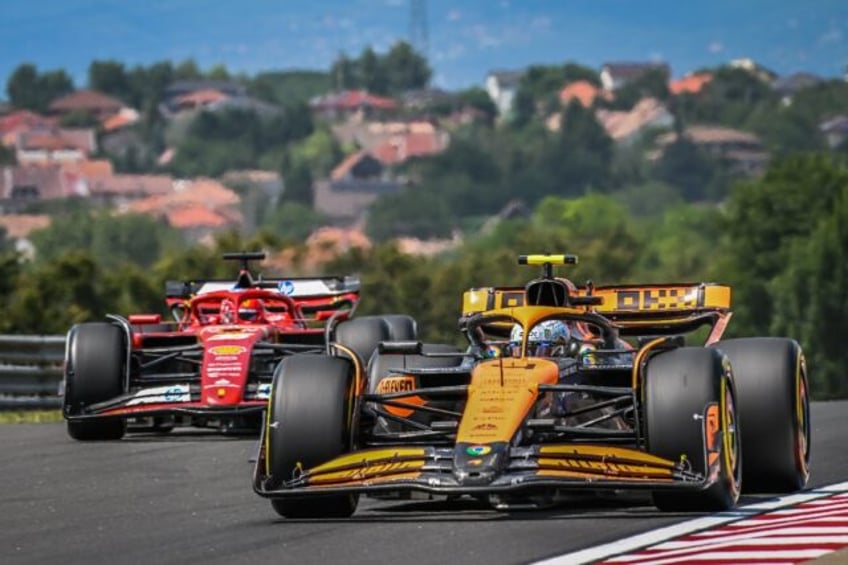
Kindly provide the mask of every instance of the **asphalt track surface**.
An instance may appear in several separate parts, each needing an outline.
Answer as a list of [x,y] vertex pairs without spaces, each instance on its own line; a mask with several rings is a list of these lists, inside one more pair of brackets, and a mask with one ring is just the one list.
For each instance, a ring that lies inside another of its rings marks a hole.
[[[661,514],[640,496],[609,500],[581,499],[548,511],[497,512],[471,502],[362,500],[355,516],[347,520],[319,521],[289,521],[278,518],[267,501],[253,494],[250,484],[255,439],[233,439],[205,433],[178,433],[162,436],[142,435],[107,443],[79,443],[67,438],[63,424],[0,425],[0,564],[101,563],[214,563],[383,564],[525,563],[611,541],[692,518],[699,514]],[[848,480],[848,402],[813,403],[813,472],[810,488]],[[743,503],[763,501],[764,497],[745,497]]]

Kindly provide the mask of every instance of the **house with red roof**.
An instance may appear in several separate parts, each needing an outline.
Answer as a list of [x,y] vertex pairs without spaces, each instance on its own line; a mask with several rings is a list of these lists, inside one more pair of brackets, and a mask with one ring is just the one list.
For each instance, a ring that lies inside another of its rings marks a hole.
[[17,139],[17,134],[35,129],[50,129],[54,127],[56,122],[55,118],[46,117],[27,110],[19,110],[0,117],[0,143],[7,146],[14,146]]
[[132,125],[138,122],[140,118],[140,115],[138,111],[132,108],[124,107],[117,113],[105,119],[101,122],[101,127],[104,133],[107,134],[117,131]]
[[94,201],[102,205],[110,207],[120,207],[132,202],[144,199],[153,196],[170,194],[174,189],[174,179],[169,175],[137,174],[113,174],[109,175],[90,176],[84,177],[88,196]]
[[653,98],[642,98],[630,111],[615,111],[603,109],[598,109],[595,114],[598,121],[612,139],[618,143],[625,144],[638,140],[641,134],[650,129],[668,129],[674,126],[674,117],[662,102]]
[[598,87],[586,80],[579,80],[568,84],[561,89],[559,93],[559,100],[563,106],[567,106],[572,100],[576,100],[582,105],[587,108],[592,107],[598,98],[609,100],[613,97],[610,92]]
[[384,194],[392,194],[401,190],[402,186],[399,180],[369,177],[363,178],[347,177],[339,180],[324,179],[316,181],[313,186],[313,199],[314,209],[328,217],[332,222],[338,225],[350,225],[360,220],[372,203],[380,196]]
[[102,121],[120,112],[126,105],[120,100],[95,90],[78,90],[53,100],[48,108],[51,115],[61,117],[76,112],[82,112],[94,116],[98,121]]
[[712,81],[713,77],[712,73],[705,72],[701,73],[695,73],[669,82],[669,92],[673,95],[692,94],[696,94],[702,91],[704,87]]
[[41,214],[5,214],[0,216],[0,226],[5,232],[6,237],[10,239],[18,239],[25,238],[33,231],[49,227],[51,219],[49,215]]
[[41,200],[51,200],[83,196],[85,195],[85,187],[74,174],[66,172],[58,163],[49,164],[8,166],[0,168],[0,213],[15,213],[32,203]]
[[38,128],[20,131],[16,134],[14,144],[18,163],[23,164],[42,163],[71,163],[84,160],[97,151],[97,144],[94,130],[90,128]]
[[355,120],[334,124],[332,131],[337,140],[343,144],[354,144],[366,151],[386,165],[398,164],[410,158],[438,154],[448,147],[451,135],[446,131],[437,127],[432,122],[420,120],[407,122],[399,121],[376,121],[360,122]]
[[162,218],[175,228],[181,230],[189,241],[201,242],[206,241],[216,232],[225,229],[236,228],[242,225],[243,219],[240,209],[241,199],[238,194],[214,179],[200,178],[193,180],[178,180],[170,182],[169,186],[162,185],[159,192],[150,194],[144,198],[126,201],[119,208],[120,212],[149,214]]
[[[769,160],[769,155],[759,138],[753,133],[726,127],[714,125],[693,125],[686,128],[682,133],[683,137],[697,146],[707,154],[729,166],[734,172],[747,175],[757,175],[762,173],[765,169]],[[670,132],[657,137],[656,144],[659,150],[653,157],[658,158],[666,148],[678,139],[678,133]]]
[[50,215],[40,214],[5,214],[0,216],[0,230],[5,231],[5,238],[14,242],[15,250],[31,260],[35,255],[35,248],[29,238],[30,234],[35,231],[49,227],[51,220]]
[[375,95],[363,90],[347,90],[311,99],[309,105],[315,115],[330,120],[336,120],[355,115],[363,118],[386,114],[396,111],[399,106],[394,99]]
[[349,181],[357,179],[377,179],[383,176],[386,168],[383,161],[377,158],[367,151],[361,150],[347,156],[330,172],[330,179],[333,181]]
[[209,88],[185,93],[174,98],[173,104],[177,107],[178,111],[202,109],[214,104],[219,103],[230,98],[230,96],[216,89]]

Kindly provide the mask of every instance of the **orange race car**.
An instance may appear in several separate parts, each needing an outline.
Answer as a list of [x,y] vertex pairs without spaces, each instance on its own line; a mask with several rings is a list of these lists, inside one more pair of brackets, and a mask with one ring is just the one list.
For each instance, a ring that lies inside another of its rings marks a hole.
[[[270,499],[276,512],[285,517],[348,516],[355,511],[359,494],[393,494],[415,491],[446,495],[470,495],[487,500],[497,508],[555,503],[563,492],[646,489],[661,510],[725,510],[735,506],[743,486],[747,491],[790,492],[803,488],[809,477],[810,431],[806,368],[800,345],[788,338],[720,339],[730,316],[730,287],[708,283],[580,287],[553,274],[553,266],[576,263],[573,255],[532,255],[519,257],[519,263],[542,266],[542,275],[519,288],[478,288],[465,292],[460,326],[468,341],[468,348],[410,342],[382,342],[368,359],[349,342],[356,332],[357,319],[341,323],[328,355],[294,355],[282,361],[275,374],[254,479],[254,491]],[[683,335],[701,336],[704,343],[688,345]]]

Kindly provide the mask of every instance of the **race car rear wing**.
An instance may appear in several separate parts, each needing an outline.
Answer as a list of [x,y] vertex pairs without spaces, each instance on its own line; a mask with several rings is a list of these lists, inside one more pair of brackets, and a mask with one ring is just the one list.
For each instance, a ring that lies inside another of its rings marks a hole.
[[[295,299],[316,297],[335,296],[351,293],[358,293],[361,289],[361,284],[359,278],[355,276],[342,276],[331,275],[318,277],[296,277],[261,279],[252,283],[253,288],[275,289]],[[176,281],[166,281],[166,298],[174,298],[187,299],[200,294],[221,290],[232,290],[240,288],[239,281],[231,279],[224,280],[216,279],[208,280]]]
[[[577,287],[573,306],[580,307],[600,314],[614,322],[622,335],[643,336],[690,332],[704,325],[713,325],[713,332],[708,339],[708,343],[719,338],[730,318],[731,290],[729,286],[711,283],[679,283],[673,284],[616,285],[595,287],[591,286]],[[518,307],[525,304],[525,289],[521,287],[485,287],[468,289],[463,295],[462,316],[500,308]]]
[[237,280],[167,281],[166,286],[166,305],[178,319],[183,315],[185,302],[192,298],[216,291],[227,290],[265,289],[278,292],[291,298],[297,303],[301,313],[309,317],[305,321],[321,323],[336,314],[346,312],[349,317],[358,304],[360,296],[361,286],[359,278],[355,276],[324,276],[320,277],[298,277],[259,279],[251,282],[249,287],[245,287]]

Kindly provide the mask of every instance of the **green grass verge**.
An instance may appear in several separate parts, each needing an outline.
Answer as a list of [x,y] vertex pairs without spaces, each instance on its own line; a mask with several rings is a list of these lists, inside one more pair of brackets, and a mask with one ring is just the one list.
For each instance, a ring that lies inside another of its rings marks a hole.
[[0,412],[0,424],[7,423],[48,423],[59,422],[63,420],[62,414],[61,410],[29,410],[25,411],[12,411]]

